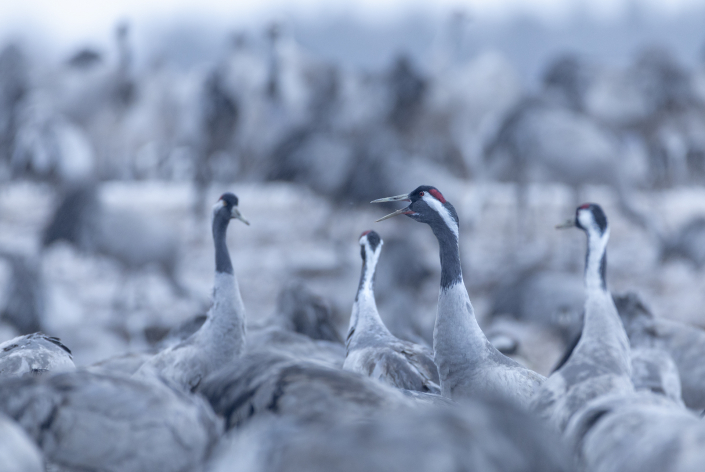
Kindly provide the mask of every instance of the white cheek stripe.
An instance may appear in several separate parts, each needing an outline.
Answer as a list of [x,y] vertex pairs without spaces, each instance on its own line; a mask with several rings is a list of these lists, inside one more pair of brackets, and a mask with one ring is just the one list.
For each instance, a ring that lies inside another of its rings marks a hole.
[[459,234],[458,226],[447,208],[439,201],[429,193],[425,193],[422,198],[429,206],[440,214],[446,224],[452,231],[458,240]]
[[217,211],[226,206],[226,202],[224,200],[220,199],[213,205],[212,209],[213,213],[217,212]]

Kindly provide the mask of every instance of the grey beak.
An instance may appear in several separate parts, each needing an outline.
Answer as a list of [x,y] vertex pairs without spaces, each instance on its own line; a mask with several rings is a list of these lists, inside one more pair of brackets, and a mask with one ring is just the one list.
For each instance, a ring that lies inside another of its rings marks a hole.
[[407,214],[414,213],[408,208],[410,207],[405,207],[383,217],[375,221],[375,222],[379,222],[393,217],[399,215],[403,214]]
[[[411,201],[407,193],[402,195],[398,195],[396,196],[377,199],[370,203],[379,203],[400,201],[404,201],[409,202]],[[375,222],[379,222],[398,215],[405,214],[409,213],[410,211],[408,207],[398,210],[379,219]]]
[[381,203],[385,202],[402,201],[410,202],[411,201],[408,195],[404,194],[396,196],[377,199],[372,201],[371,203]]
[[570,219],[565,222],[561,224],[555,226],[555,229],[567,229],[569,228],[576,227],[575,221],[574,219]]
[[248,220],[243,217],[237,208],[233,208],[231,212],[231,219],[238,219],[242,221],[244,223],[249,226],[250,224]]

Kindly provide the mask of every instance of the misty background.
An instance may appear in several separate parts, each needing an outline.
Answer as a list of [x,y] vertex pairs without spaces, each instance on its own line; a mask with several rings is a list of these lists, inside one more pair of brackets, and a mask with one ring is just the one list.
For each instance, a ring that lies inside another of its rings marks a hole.
[[84,365],[123,351],[151,348],[175,325],[207,310],[213,270],[209,209],[223,191],[234,191],[251,228],[233,223],[228,240],[251,324],[266,324],[286,310],[286,293],[310,293],[334,315],[341,335],[345,332],[360,272],[358,234],[373,227],[385,240],[376,287],[381,315],[396,336],[430,344],[440,276],[436,242],[429,231],[401,218],[374,224],[389,209],[366,204],[372,199],[409,192],[422,183],[437,186],[459,211],[465,278],[474,306],[492,340],[510,345],[507,352],[545,375],[581,321],[584,244],[582,234],[557,232],[552,227],[573,215],[576,204],[594,200],[606,209],[612,228],[608,274],[613,292],[637,291],[657,315],[705,326],[701,266],[705,261],[705,96],[705,2],[507,1],[498,2],[281,2],[120,2],[109,6],[82,2],[3,2],[0,8],[0,278],[1,341],[36,328],[60,337],[73,349],[77,364]]

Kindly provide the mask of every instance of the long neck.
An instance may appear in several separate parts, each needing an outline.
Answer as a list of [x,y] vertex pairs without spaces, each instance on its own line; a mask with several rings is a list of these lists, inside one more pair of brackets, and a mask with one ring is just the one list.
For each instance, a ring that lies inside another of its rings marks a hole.
[[493,349],[477,322],[462,276],[457,235],[449,228],[438,225],[433,228],[439,244],[441,268],[441,282],[436,320],[434,330],[434,359],[438,367],[443,395],[450,396],[449,390],[466,376],[468,372],[478,368],[486,361],[488,349]]
[[224,273],[232,275],[234,274],[233,268],[226,242],[226,233],[230,218],[226,211],[224,209],[218,211],[214,217],[212,230],[215,249],[215,254],[216,272]]
[[594,231],[588,232],[588,245],[586,257],[585,274],[585,285],[588,292],[595,291],[607,292],[606,281],[606,247],[609,236],[609,229],[607,229],[604,234],[600,234]]
[[245,309],[234,273],[226,242],[226,232],[229,221],[229,217],[224,210],[215,215],[213,223],[213,236],[215,248],[215,258],[216,266],[213,297],[213,304],[206,324],[202,329],[206,344],[211,348],[216,350],[225,357],[242,352],[245,344],[246,326]]
[[588,247],[586,259],[585,278],[586,293],[585,312],[585,317],[583,329],[584,348],[576,345],[576,350],[591,349],[598,349],[599,353],[585,352],[588,357],[601,359],[602,366],[620,374],[629,375],[631,368],[629,357],[629,341],[611,295],[606,285],[606,247],[609,236],[609,229],[603,235],[596,232],[588,232]]
[[375,252],[363,247],[362,251],[363,257],[362,271],[351,318],[349,333],[354,329],[353,337],[358,337],[370,332],[385,333],[389,333],[378,312],[376,305],[374,291],[374,280],[377,262],[379,257],[379,252]]

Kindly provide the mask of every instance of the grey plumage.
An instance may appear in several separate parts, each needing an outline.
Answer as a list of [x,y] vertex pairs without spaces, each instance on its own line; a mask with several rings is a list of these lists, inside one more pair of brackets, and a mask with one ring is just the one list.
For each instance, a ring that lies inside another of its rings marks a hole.
[[12,158],[16,148],[17,135],[21,124],[21,114],[27,104],[27,100],[31,87],[29,77],[29,69],[25,53],[19,45],[10,43],[0,51],[0,177],[7,177],[11,170],[18,175],[23,169],[9,169],[13,165]]
[[165,348],[176,345],[187,339],[201,328],[207,319],[207,314],[199,314],[201,315],[196,315],[186,320],[185,321],[169,330],[165,336],[159,341],[158,346],[162,348]]
[[124,270],[135,272],[153,264],[160,269],[178,295],[186,293],[176,276],[179,246],[175,236],[170,232],[135,213],[115,210],[100,201],[97,187],[89,182],[73,186],[66,191],[43,234],[43,244],[45,248],[57,241],[66,241],[82,251],[109,257],[121,265]]
[[417,390],[401,389],[400,391],[406,396],[414,400],[417,405],[427,406],[431,405],[438,406],[447,406],[458,405],[458,403],[437,393],[422,392]]
[[220,367],[230,362],[244,351],[246,329],[245,310],[228,251],[225,238],[228,224],[231,219],[239,219],[249,224],[241,215],[238,209],[238,198],[230,192],[220,197],[213,210],[213,236],[215,248],[215,279],[213,297],[213,305],[203,326],[183,342],[162,351],[140,367],[135,375],[139,377],[158,377],[175,387],[189,391],[194,390],[203,378]]
[[343,342],[334,321],[332,309],[324,298],[312,293],[303,283],[294,282],[284,288],[279,294],[277,300],[277,316],[284,327],[292,331],[303,334],[315,340],[323,340],[342,344]]
[[681,390],[681,381],[677,366],[671,357],[665,350],[652,348],[631,348],[632,382],[636,391],[648,391],[666,396],[677,404],[683,405]]
[[564,431],[572,416],[590,400],[611,393],[628,393],[634,390],[630,379],[631,369],[629,342],[610,294],[606,287],[605,273],[606,269],[606,247],[609,237],[609,229],[605,215],[599,205],[587,204],[577,208],[575,219],[571,224],[585,231],[588,241],[585,274],[586,293],[584,327],[581,337],[567,361],[547,379],[532,401],[532,408],[538,412],[560,431]]
[[584,283],[581,277],[572,273],[551,270],[538,266],[532,266],[514,272],[501,283],[492,295],[492,306],[490,310],[490,317],[509,316],[525,322],[537,324],[556,331],[564,341],[569,342],[582,330],[582,314],[584,306]]
[[20,334],[29,334],[42,330],[41,324],[44,315],[45,299],[45,288],[38,260],[7,251],[0,250],[0,258],[4,258],[9,262],[11,271],[9,283],[5,289],[4,299],[6,300],[5,306],[0,308],[0,319],[11,324]]
[[[248,349],[266,348],[302,359],[315,360],[331,366],[341,368],[345,357],[345,346],[340,342],[331,341],[315,338],[295,330],[295,324],[287,322],[290,318],[283,314],[280,306],[274,320],[274,325],[247,327],[247,343]],[[161,348],[167,348],[178,344],[200,329],[207,319],[207,315],[197,315],[171,330],[160,342]],[[329,316],[328,304],[320,297],[314,295],[304,289],[303,303],[297,306],[308,313],[320,313],[319,308],[325,308],[326,315],[321,322],[325,325],[332,326]],[[326,332],[315,327],[320,319],[306,318],[314,324],[303,324],[312,329],[303,331],[312,334]]]
[[90,372],[109,375],[114,374],[126,375],[128,376],[133,374],[146,362],[153,358],[157,352],[153,350],[149,350],[141,352],[130,352],[121,354],[102,360],[90,365],[85,369]]
[[377,221],[401,214],[405,214],[415,220],[429,225],[438,240],[441,264],[441,277],[437,316],[434,331],[434,361],[438,367],[442,394],[455,400],[480,396],[499,396],[527,406],[535,391],[543,381],[544,377],[526,368],[502,354],[492,345],[479,327],[463,281],[459,251],[459,228],[457,212],[436,188],[422,185],[407,195],[379,199],[374,202],[397,201],[409,201],[410,205]]
[[[344,472],[451,472],[462,471],[509,472],[532,471],[553,472],[573,470],[573,465],[562,447],[561,440],[536,421],[532,416],[512,405],[495,400],[471,402],[464,406],[405,409],[383,413],[361,422],[336,421],[332,423],[307,424],[305,428],[285,421],[256,423],[227,437],[223,442],[211,465],[213,472],[244,470],[255,472],[335,471]],[[328,416],[337,417],[333,411]]]
[[341,368],[345,359],[345,348],[341,343],[310,338],[306,335],[276,326],[271,326],[263,328],[248,330],[248,350],[266,349],[270,351],[292,356],[297,359],[317,362],[335,368]]
[[179,393],[162,384],[141,382],[127,377],[113,377],[80,371],[37,378],[29,377],[5,380],[0,385],[0,411],[15,419],[41,448],[47,461],[67,471],[109,471],[114,472],[181,471],[185,472],[195,470],[204,462],[220,432],[221,425],[207,404],[200,398]]
[[700,471],[705,460],[705,430],[701,419],[664,397],[647,391],[628,394],[616,394],[600,397],[587,404],[571,421],[566,432],[570,441],[575,445],[583,470],[594,472],[693,472]]
[[391,386],[404,389],[440,394],[438,371],[433,359],[433,353],[426,347],[396,338],[386,327],[382,321],[377,310],[374,291],[374,279],[376,266],[384,243],[375,231],[364,232],[359,241],[363,261],[361,278],[352,311],[346,344],[347,352],[343,368],[367,376],[380,380]]
[[632,348],[651,348],[665,351],[675,363],[679,371],[683,401],[687,407],[698,410],[705,409],[705,366],[702,361],[705,356],[705,333],[702,329],[679,322],[654,316],[637,295],[632,292],[625,295],[615,297],[615,301],[628,336]]
[[556,102],[556,96],[549,93],[542,96],[524,98],[507,112],[496,133],[485,146],[483,163],[488,173],[499,179],[518,182],[517,205],[520,210],[519,217],[523,216],[528,188],[527,184],[532,181],[551,182],[560,182],[571,187],[577,201],[580,188],[586,185],[595,184],[608,186],[615,192],[620,210],[626,217],[643,229],[653,233],[655,229],[648,218],[635,208],[630,197],[630,183],[620,166],[620,154],[624,152],[615,134],[596,120],[577,110]]
[[557,360],[564,351],[565,343],[558,332],[552,328],[529,322],[521,321],[508,317],[494,317],[490,324],[483,324],[483,330],[493,346],[503,354],[515,360],[524,366],[542,375],[548,375],[554,370]]
[[0,472],[44,472],[43,458],[41,452],[20,426],[15,422],[0,412]]
[[680,259],[689,263],[695,268],[699,270],[705,265],[705,218],[701,217],[697,217],[688,222],[676,232],[668,237],[662,238],[660,252],[660,261],[665,262],[676,259]]
[[434,274],[431,266],[427,260],[419,258],[409,257],[410,254],[421,254],[424,250],[424,245],[407,235],[399,235],[384,238],[386,242],[384,259],[385,263],[378,267],[375,276],[376,300],[381,310],[385,324],[396,337],[423,345],[432,346],[432,330],[427,329],[427,312],[420,307],[420,295],[429,280]]
[[302,360],[284,354],[260,350],[248,353],[232,364],[216,372],[204,380],[197,391],[208,399],[216,413],[224,417],[226,428],[240,427],[254,418],[285,417],[300,422],[326,422],[331,416],[331,412],[348,419],[364,417],[413,403],[400,392],[354,373],[328,367],[320,363]]
[[175,346],[183,342],[200,329],[207,319],[207,315],[197,315],[170,329],[165,336],[158,341],[157,348],[151,348],[143,351],[122,353],[97,362],[87,367],[87,370],[96,373],[132,375],[139,370],[141,366],[150,360],[163,349],[167,349]]
[[47,336],[41,333],[35,333],[28,335],[20,336],[0,344],[0,378],[24,376],[28,374],[35,375],[50,372],[66,372],[75,370],[71,351],[57,338]]

